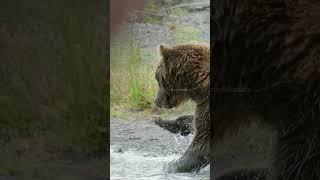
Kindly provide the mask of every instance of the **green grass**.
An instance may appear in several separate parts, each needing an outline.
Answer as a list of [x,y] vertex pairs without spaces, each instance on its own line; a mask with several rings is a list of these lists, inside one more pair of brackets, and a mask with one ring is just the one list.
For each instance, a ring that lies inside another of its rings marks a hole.
[[185,9],[181,8],[176,8],[174,9],[173,9],[171,13],[176,16],[182,17],[188,13],[189,12]]
[[205,39],[201,37],[201,32],[197,29],[191,26],[177,26],[175,31],[173,33],[174,41],[177,43],[188,43],[193,41],[197,41],[202,42],[200,41],[205,41]]
[[120,42],[111,48],[111,75],[110,79],[111,87],[111,105],[122,105],[126,108],[131,108],[137,110],[150,108],[154,97],[157,90],[157,86],[156,82],[154,78],[155,69],[154,65],[146,64],[148,65],[143,64],[142,59],[143,54],[140,49],[138,44],[134,40],[130,40],[128,44]]
[[162,24],[163,20],[163,16],[161,14],[161,4],[159,4],[158,0],[148,0],[144,8],[143,22],[149,24]]

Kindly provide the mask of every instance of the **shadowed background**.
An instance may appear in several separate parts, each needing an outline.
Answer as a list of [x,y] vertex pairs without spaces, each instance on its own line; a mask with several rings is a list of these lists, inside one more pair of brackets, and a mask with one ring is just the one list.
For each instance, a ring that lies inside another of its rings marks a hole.
[[36,0],[26,1],[12,0],[1,1],[0,14],[0,105],[0,179],[89,179],[101,179],[106,177],[105,154],[108,135],[107,121],[108,105],[107,78],[108,33],[108,1],[90,1],[82,2],[74,0],[68,1],[40,1]]

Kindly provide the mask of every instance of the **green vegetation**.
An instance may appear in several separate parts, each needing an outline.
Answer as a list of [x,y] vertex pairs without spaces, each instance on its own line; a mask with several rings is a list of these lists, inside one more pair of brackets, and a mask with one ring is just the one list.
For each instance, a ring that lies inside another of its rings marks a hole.
[[193,41],[197,41],[202,42],[200,41],[205,41],[205,39],[201,37],[201,32],[197,29],[191,26],[187,26],[179,27],[179,25],[173,33],[174,41],[177,43],[187,43]]
[[111,85],[110,89],[111,97],[111,101],[112,105],[120,105],[125,107],[123,108],[143,109],[150,108],[154,97],[157,90],[157,86],[156,82],[154,78],[155,68],[153,64],[143,64],[142,59],[144,55],[141,51],[137,43],[132,38],[128,44],[123,42],[119,42],[111,48],[111,74],[110,81]]
[[[165,9],[179,4],[189,2],[185,0],[175,0],[171,1],[161,0],[148,0],[145,6],[142,18],[144,23],[155,24],[163,24],[164,17],[166,13],[163,10]],[[182,17],[187,14],[187,10],[182,8],[175,8],[171,10],[168,10],[171,14],[180,17]]]
[[143,20],[144,23],[155,24],[161,24],[163,20],[163,16],[161,14],[161,5],[158,0],[148,0],[146,4],[144,9]]
[[180,8],[175,8],[172,10],[172,14],[176,16],[182,17],[188,13],[186,9]]

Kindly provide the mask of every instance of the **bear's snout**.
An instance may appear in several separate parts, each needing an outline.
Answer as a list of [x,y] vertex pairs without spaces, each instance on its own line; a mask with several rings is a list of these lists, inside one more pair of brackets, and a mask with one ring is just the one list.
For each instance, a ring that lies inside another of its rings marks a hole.
[[161,91],[160,93],[159,91],[154,101],[155,105],[160,108],[170,109],[174,107],[169,104],[171,103],[169,103],[164,95],[161,95]]

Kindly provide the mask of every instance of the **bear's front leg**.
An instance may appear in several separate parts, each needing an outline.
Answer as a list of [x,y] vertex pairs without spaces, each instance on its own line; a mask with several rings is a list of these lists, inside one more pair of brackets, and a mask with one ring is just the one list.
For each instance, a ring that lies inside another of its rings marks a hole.
[[193,172],[197,172],[204,167],[209,164],[209,136],[202,134],[198,133],[194,138],[193,141],[186,152],[177,160],[171,162],[167,165],[166,169],[168,173],[174,173]]
[[191,144],[187,150],[182,157],[175,161],[170,162],[167,167],[167,172],[171,173],[192,172],[198,172],[202,168],[209,164],[210,160],[210,136],[209,119],[210,121],[209,114],[209,102],[205,102],[197,105],[196,113],[194,119],[194,127],[195,135]]
[[155,118],[154,116],[154,121],[158,126],[171,132],[176,134],[180,133],[182,136],[186,136],[193,132],[194,128],[193,127],[193,121],[194,115],[183,115],[185,116],[181,116],[174,120],[164,120],[160,117],[156,116]]

